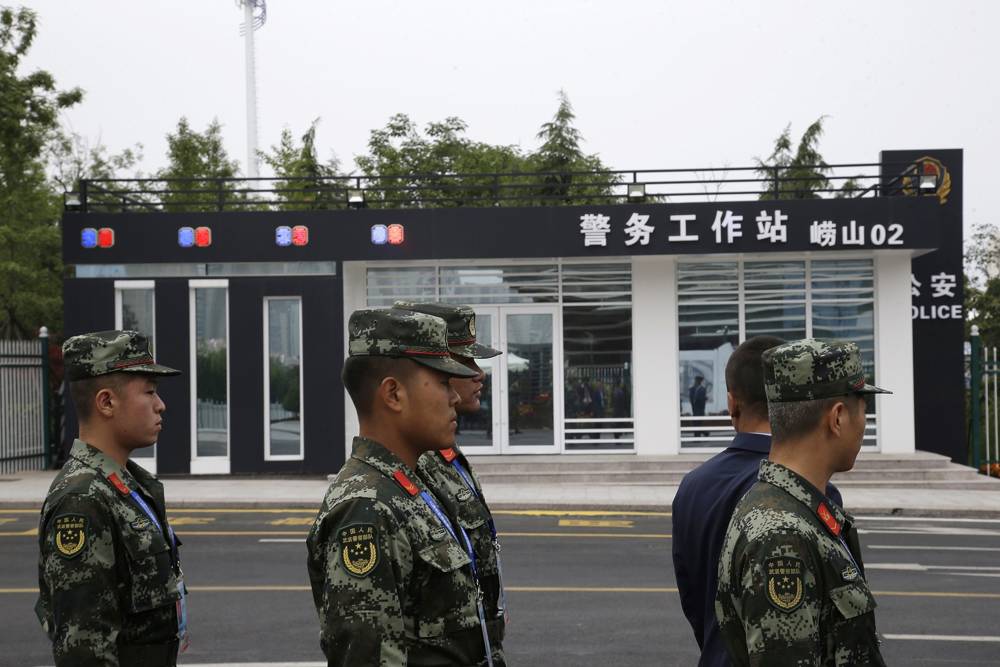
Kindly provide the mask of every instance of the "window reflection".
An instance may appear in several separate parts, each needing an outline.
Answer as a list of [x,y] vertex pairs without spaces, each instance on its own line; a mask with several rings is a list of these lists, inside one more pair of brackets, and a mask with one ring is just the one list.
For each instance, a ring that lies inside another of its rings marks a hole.
[[272,298],[266,300],[267,325],[268,375],[267,385],[268,403],[268,456],[302,457],[301,378],[301,351],[300,347],[301,331],[301,301],[297,298]]
[[195,288],[195,344],[196,402],[196,456],[201,457],[228,456],[228,370],[227,347],[227,288]]

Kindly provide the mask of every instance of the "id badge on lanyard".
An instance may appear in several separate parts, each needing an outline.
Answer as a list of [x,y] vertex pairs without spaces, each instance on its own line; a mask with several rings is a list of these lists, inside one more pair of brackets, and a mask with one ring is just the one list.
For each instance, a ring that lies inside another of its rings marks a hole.
[[[177,589],[180,597],[176,602],[176,613],[178,626],[177,637],[179,641],[179,651],[183,652],[189,647],[189,639],[187,629],[187,618],[186,591],[182,576],[178,575],[177,580]],[[129,494],[161,533],[163,535],[163,528],[156,515],[137,491],[133,490]],[[168,528],[171,550],[176,558],[177,552],[177,540],[172,528]]]

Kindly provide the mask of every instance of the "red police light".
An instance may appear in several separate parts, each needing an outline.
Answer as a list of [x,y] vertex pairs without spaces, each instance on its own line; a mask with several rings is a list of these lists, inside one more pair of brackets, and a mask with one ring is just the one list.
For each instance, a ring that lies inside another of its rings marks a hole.
[[115,242],[115,234],[113,228],[102,228],[98,230],[97,241],[97,245],[101,248],[110,248],[114,246]]
[[389,244],[396,245],[401,245],[404,241],[405,234],[403,225],[399,224],[390,224],[387,229]]
[[291,239],[294,246],[306,246],[309,242],[309,231],[307,226],[301,225],[292,227],[292,235]]
[[212,243],[212,233],[210,227],[199,227],[195,229],[195,245],[198,247],[209,247]]

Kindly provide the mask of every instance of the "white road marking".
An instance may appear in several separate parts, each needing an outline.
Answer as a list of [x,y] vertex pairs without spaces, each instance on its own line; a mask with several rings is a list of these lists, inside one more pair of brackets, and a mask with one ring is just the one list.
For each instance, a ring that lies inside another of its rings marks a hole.
[[914,526],[914,527],[886,528],[859,528],[858,533],[865,534],[934,535],[963,536],[1000,536],[1000,530],[981,528],[971,528],[940,526]]
[[262,538],[257,541],[260,543],[303,543],[306,541],[305,538]]
[[881,516],[857,516],[854,520],[861,521],[881,521],[904,522],[914,522],[927,523],[931,522],[960,523],[981,523],[1000,524],[1000,519],[957,518],[939,517],[921,517],[901,516],[883,515]]
[[890,640],[906,640],[929,641],[973,642],[1000,642],[1000,637],[991,636],[941,635],[892,634],[882,634],[883,637]]
[[[942,571],[941,574],[964,574],[964,576],[1000,576],[1000,567],[992,566],[929,565],[924,565],[917,563],[865,563],[865,570],[919,571],[923,572],[930,571]],[[994,572],[998,574],[973,574],[978,572]]]
[[986,552],[1000,552],[1000,547],[975,547],[953,546],[904,545],[867,545],[866,548],[876,550],[920,550],[943,551],[963,551]]

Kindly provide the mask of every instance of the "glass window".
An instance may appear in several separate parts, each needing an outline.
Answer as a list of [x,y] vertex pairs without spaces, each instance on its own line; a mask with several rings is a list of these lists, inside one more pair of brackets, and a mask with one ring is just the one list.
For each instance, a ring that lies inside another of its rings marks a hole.
[[375,267],[367,269],[367,294],[368,306],[381,307],[391,306],[394,301],[399,300],[426,302],[437,300],[436,269],[432,267],[379,268]]
[[563,309],[564,389],[565,438],[567,450],[600,449],[631,449],[634,445],[631,396],[632,326],[630,305],[610,305],[606,306],[568,306]]
[[301,298],[268,298],[264,300],[265,312],[265,346],[267,357],[265,384],[266,429],[265,434],[265,446],[266,458],[302,458],[302,406]]
[[227,457],[229,440],[228,389],[228,312],[226,287],[193,287],[195,373],[196,457]]
[[[116,283],[116,328],[122,330],[135,330],[148,337],[155,356],[155,290],[151,283],[125,283]],[[141,465],[150,467],[150,460],[155,461],[156,451],[156,444],[134,450],[132,457],[146,459]]]
[[558,300],[558,268],[554,265],[513,265],[494,267],[468,267],[446,266],[440,268],[441,301],[453,303],[493,304],[506,303],[552,303]]

